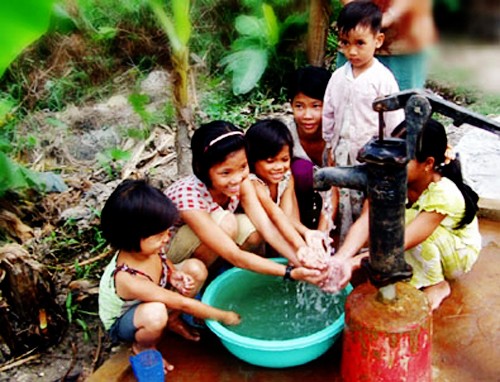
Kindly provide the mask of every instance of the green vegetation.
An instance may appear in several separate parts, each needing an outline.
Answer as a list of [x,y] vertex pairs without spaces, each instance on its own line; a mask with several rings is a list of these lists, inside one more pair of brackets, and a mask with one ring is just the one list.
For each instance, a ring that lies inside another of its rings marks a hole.
[[[246,94],[254,88],[262,77],[268,66],[272,64],[277,67],[282,67],[283,58],[277,54],[278,45],[285,40],[287,30],[295,27],[302,28],[307,24],[306,14],[290,14],[284,21],[280,22],[272,5],[261,1],[253,1],[252,7],[255,13],[251,15],[239,15],[235,21],[235,28],[240,36],[232,44],[232,52],[220,61],[221,65],[226,67],[226,71],[232,73],[232,90],[235,95]],[[289,6],[291,2],[281,1],[281,5]]]
[[[304,39],[307,28],[307,9],[299,0],[202,0],[192,3],[180,0],[169,2],[166,8],[160,0],[91,0],[57,1],[49,18],[53,1],[22,1],[33,6],[30,11],[8,4],[2,15],[10,14],[15,10],[23,19],[39,8],[44,17],[36,20],[26,19],[33,24],[32,32],[22,35],[22,29],[12,29],[12,23],[4,23],[5,36],[13,36],[14,54],[1,56],[0,74],[7,69],[0,81],[0,147],[2,172],[11,176],[0,184],[0,194],[11,188],[18,189],[38,183],[29,170],[17,167],[16,163],[22,163],[25,153],[40,145],[34,134],[16,134],[17,125],[28,115],[38,110],[61,111],[72,103],[77,105],[107,97],[123,87],[133,88],[151,70],[160,67],[176,73],[174,95],[160,112],[148,112],[149,98],[137,90],[128,97],[129,102],[142,121],[141,128],[127,130],[126,135],[141,140],[148,136],[152,126],[159,124],[175,125],[181,108],[187,106],[188,73],[194,76],[192,83],[200,101],[191,121],[182,122],[190,126],[209,119],[224,118],[246,128],[257,116],[278,110],[285,101],[286,76],[293,68],[305,64]],[[484,115],[498,113],[498,99],[472,90],[461,78],[468,75],[444,70],[441,77],[448,85],[443,85],[433,79],[428,83],[448,98],[468,106]],[[116,177],[128,154],[112,148],[100,154],[98,160],[110,178]],[[333,25],[328,36],[325,66],[334,70],[337,40]],[[462,0],[439,0],[434,4],[455,13],[463,8]],[[48,28],[49,32],[26,50],[9,67],[9,62]],[[340,1],[333,0],[331,19],[336,19],[340,7]]]
[[94,312],[90,312],[82,309],[78,301],[75,301],[72,293],[70,292],[67,296],[65,304],[66,310],[67,319],[69,324],[75,323],[81,330],[83,334],[83,338],[85,341],[89,341],[91,335],[89,326],[85,320],[84,316],[94,316],[98,315]]

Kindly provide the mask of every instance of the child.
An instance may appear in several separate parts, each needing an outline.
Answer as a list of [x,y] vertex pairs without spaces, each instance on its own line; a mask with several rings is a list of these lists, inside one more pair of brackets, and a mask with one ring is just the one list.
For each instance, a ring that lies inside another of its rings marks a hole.
[[326,88],[331,75],[329,71],[323,68],[311,66],[307,66],[298,69],[294,72],[288,87],[288,96],[293,112],[293,120],[283,120],[290,131],[294,142],[291,170],[295,180],[295,189],[300,215],[300,220],[307,228],[329,231],[331,220],[326,214],[334,215],[336,211],[331,211],[331,194],[327,192],[318,192],[313,189],[312,176],[313,169],[322,167],[325,150],[325,142],[322,137],[322,118],[323,100]]
[[[289,244],[269,218],[259,201],[254,188],[248,177],[249,171],[246,153],[246,142],[243,132],[230,123],[223,121],[215,121],[203,125],[194,132],[191,143],[193,170],[194,174],[177,181],[167,188],[166,193],[176,205],[180,212],[180,217],[172,231],[173,236],[167,252],[168,256],[175,264],[193,256],[203,261],[207,267],[211,267],[219,257],[233,265],[260,273],[316,283],[320,283],[323,276],[319,271],[302,267],[296,255],[299,249]],[[250,252],[260,249],[263,243],[263,239],[291,262],[288,266],[274,262]],[[239,206],[245,214],[234,214]]]
[[301,224],[294,187],[294,178],[290,171],[290,167],[294,143],[290,132],[284,124],[276,119],[266,119],[252,125],[245,134],[248,146],[248,160],[251,173],[250,177],[257,193],[258,198],[267,213],[283,235],[287,239],[297,247],[306,247],[305,239],[312,251],[303,251],[298,254],[302,263],[314,268],[323,269],[326,265],[323,261],[327,258],[321,253],[328,249],[328,255],[331,253],[326,239],[326,235],[319,231],[313,231]]
[[[376,57],[393,72],[401,90],[424,88],[426,78],[428,61],[430,48],[434,45],[437,40],[438,35],[433,17],[433,0],[410,1],[406,0],[373,0],[383,11],[382,28],[385,36],[383,44],[377,51]],[[345,57],[340,53],[337,57],[337,64],[341,65],[346,62]],[[355,0],[341,0],[343,5]]]
[[[347,166],[358,164],[357,153],[372,137],[378,134],[379,124],[379,114],[371,108],[373,101],[378,97],[387,95],[400,91],[392,73],[374,57],[375,50],[381,46],[385,38],[381,31],[382,13],[376,5],[369,1],[360,0],[351,2],[342,9],[337,20],[340,47],[348,62],[334,72],[326,88],[323,110],[323,136],[329,152],[330,165]],[[364,196],[361,191],[345,189],[341,189],[339,199],[340,241],[342,241],[352,223],[360,214]],[[399,110],[384,113],[387,136],[404,118],[404,111]]]
[[[450,293],[450,285],[448,281],[470,271],[478,256],[481,246],[481,239],[476,216],[478,195],[463,182],[459,163],[447,144],[446,132],[442,124],[431,119],[426,124],[418,136],[415,157],[408,165],[408,199],[410,205],[407,209],[405,235],[405,259],[413,268],[413,276],[410,283],[426,293],[432,309],[436,309]],[[343,260],[354,259],[352,263],[354,269],[360,263],[353,257],[368,237],[368,213],[366,207],[361,217],[351,228],[344,244],[339,250],[336,256]]]
[[[207,274],[206,268],[200,261],[193,259],[184,261],[177,270],[161,251],[163,247],[169,240],[169,228],[177,217],[177,210],[171,201],[159,190],[150,186],[144,180],[125,180],[119,185],[106,202],[101,215],[101,225],[104,236],[117,251],[113,258],[105,270],[100,282],[99,297],[99,315],[112,340],[131,342],[133,354],[156,347],[168,322],[170,328],[189,339],[197,341],[200,336],[195,332],[189,332],[178,316],[181,310],[203,319],[208,318],[218,320],[228,325],[239,324],[240,318],[236,313],[217,309],[204,304],[192,298],[202,286]],[[173,370],[173,366],[164,359],[164,366],[168,372]]]

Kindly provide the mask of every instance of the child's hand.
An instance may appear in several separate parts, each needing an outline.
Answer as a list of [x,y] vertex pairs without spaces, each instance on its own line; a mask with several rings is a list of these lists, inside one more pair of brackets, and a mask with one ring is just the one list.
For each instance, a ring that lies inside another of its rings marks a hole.
[[302,266],[313,269],[317,269],[322,270],[327,267],[326,259],[324,255],[323,251],[311,248],[307,246],[298,248],[300,249],[297,252],[297,256]]
[[228,325],[238,325],[241,321],[241,317],[237,313],[230,311],[229,312],[225,312],[221,320],[220,320],[223,324]]
[[174,270],[170,277],[170,282],[173,287],[183,295],[189,295],[192,291],[195,286],[194,279],[189,275],[181,271]]
[[305,234],[305,240],[308,246],[300,248],[297,254],[297,256],[304,266],[311,268],[323,270],[327,268],[330,255],[330,245],[332,241],[329,237],[322,232],[317,230],[308,230]]
[[329,274],[324,270],[312,269],[305,267],[299,267],[293,269],[291,273],[292,280],[304,281],[321,287]]
[[326,279],[321,287],[322,290],[328,293],[337,293],[345,287],[349,281],[351,274],[351,269],[349,261],[343,261],[332,255],[328,262],[328,275]]
[[329,258],[330,253],[329,253],[333,239],[328,236],[325,232],[318,230],[307,230],[304,235],[306,243],[309,247],[314,248],[322,248],[326,250],[328,256]]
[[[369,252],[364,252],[349,259],[337,256],[332,256],[332,269],[329,268],[329,276],[321,288],[327,292],[334,293],[345,288],[351,279],[353,270],[360,268],[361,264],[361,260],[369,255]],[[330,280],[330,275],[332,279],[338,278],[336,282]]]

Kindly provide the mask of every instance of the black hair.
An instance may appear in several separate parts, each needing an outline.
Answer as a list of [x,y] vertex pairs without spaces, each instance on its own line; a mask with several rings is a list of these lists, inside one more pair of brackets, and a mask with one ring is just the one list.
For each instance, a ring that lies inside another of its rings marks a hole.
[[459,229],[472,222],[478,210],[477,201],[478,203],[478,197],[477,193],[473,191],[471,187],[464,183],[462,175],[460,162],[458,156],[447,163],[445,155],[448,145],[446,132],[444,126],[434,119],[429,119],[417,136],[415,152],[415,159],[422,164],[428,157],[433,157],[435,162],[435,169],[443,176],[448,178],[454,182],[463,195],[465,203],[465,214],[455,228]]
[[194,133],[191,140],[192,160],[192,168],[195,175],[210,189],[212,185],[209,175],[210,168],[217,164],[224,162],[228,155],[241,149],[246,150],[246,143],[243,131],[229,122],[218,120],[206,124],[202,124]]
[[306,66],[296,70],[292,75],[289,82],[288,91],[288,99],[292,102],[297,94],[302,93],[311,98],[323,101],[326,89],[332,73],[325,68],[313,66]]
[[291,159],[293,151],[293,139],[291,133],[284,123],[276,119],[265,119],[255,123],[247,130],[245,135],[248,147],[248,160],[250,169],[253,173],[255,169],[255,163],[259,160],[264,160],[276,156],[282,149],[284,145],[288,145]]
[[375,34],[380,32],[382,25],[382,11],[376,4],[371,1],[361,0],[353,1],[345,5],[341,10],[337,19],[337,27],[340,35],[346,35],[350,32],[358,27],[358,26],[367,27]]
[[128,179],[119,184],[106,201],[101,213],[101,228],[104,237],[115,249],[137,252],[141,251],[140,240],[165,231],[178,219],[178,212],[173,202],[163,193],[158,189],[150,185],[144,180],[134,180]]

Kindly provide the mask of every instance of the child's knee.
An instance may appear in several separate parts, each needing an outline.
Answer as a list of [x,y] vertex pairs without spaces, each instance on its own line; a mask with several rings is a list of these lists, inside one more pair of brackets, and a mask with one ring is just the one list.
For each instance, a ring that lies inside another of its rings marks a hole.
[[208,272],[207,268],[204,263],[200,260],[195,258],[191,258],[186,260],[182,267],[182,271],[186,273],[192,277],[197,285],[202,285],[205,281],[208,276]]
[[[162,330],[166,327],[168,319],[168,313],[165,304],[158,302],[150,302],[141,304],[140,308],[137,312],[139,316],[137,322],[138,320],[139,325],[150,331],[158,331]],[[134,318],[134,323],[136,321]]]
[[237,220],[234,214],[230,213],[225,216],[224,217],[219,224],[220,228],[234,240],[236,239],[238,232],[238,225]]

